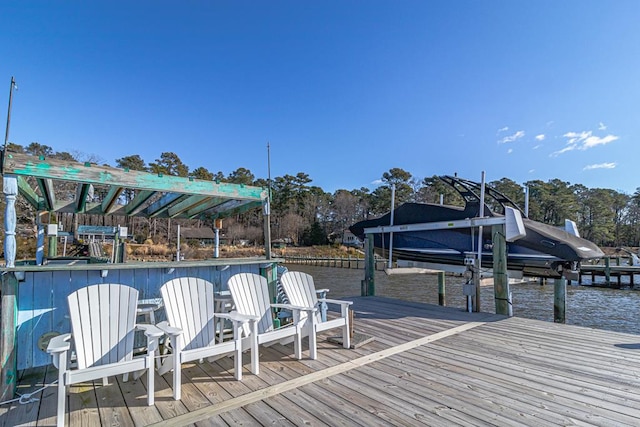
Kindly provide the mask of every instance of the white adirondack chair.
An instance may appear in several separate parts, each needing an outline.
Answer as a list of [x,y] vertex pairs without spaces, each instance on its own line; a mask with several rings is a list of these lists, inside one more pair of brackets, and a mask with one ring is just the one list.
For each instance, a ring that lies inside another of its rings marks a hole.
[[[316,291],[312,275],[297,271],[287,271],[282,275],[280,280],[285,293],[290,303],[295,306],[318,307],[322,304],[335,304],[340,305],[341,311],[341,316],[330,320],[323,320],[319,309],[312,318],[307,318],[305,313],[300,313],[303,317],[302,321],[311,323],[316,333],[309,336],[310,351],[312,355],[315,359],[316,345],[315,335],[320,332],[335,328],[342,328],[342,339],[344,348],[350,348],[350,330],[349,307],[353,302],[347,301],[323,298],[317,298],[317,293],[321,291],[323,295],[328,290]],[[310,328],[303,328],[307,332]]]
[[256,323],[244,327],[243,349],[251,348],[251,372],[257,375],[259,374],[259,345],[269,345],[288,337],[292,337],[294,341],[294,353],[297,360],[302,358],[301,344],[302,330],[301,332],[302,323],[294,323],[278,329],[274,328],[273,319],[273,308],[281,308],[290,310],[296,314],[297,318],[301,318],[301,311],[311,316],[318,310],[314,307],[299,307],[288,304],[271,304],[269,294],[268,283],[265,277],[251,273],[237,273],[228,280],[228,286],[236,309],[239,313],[250,316],[254,316],[258,318]]
[[[176,400],[181,399],[181,364],[189,361],[205,359],[211,361],[229,355],[233,355],[235,359],[235,371],[234,375],[237,380],[242,380],[242,356],[241,327],[255,322],[255,317],[241,315],[236,312],[226,313],[215,313],[214,306],[214,288],[213,284],[201,278],[189,277],[171,279],[161,287],[161,293],[168,321],[160,322],[157,326],[169,336],[172,349],[172,353],[165,357],[158,371],[162,375],[173,368],[173,395]],[[216,321],[222,318],[231,320],[233,327],[233,340],[222,342],[216,342]]]
[[[71,384],[103,378],[106,386],[106,377],[147,370],[147,383],[148,405],[154,405],[154,357],[162,331],[152,325],[136,325],[136,311],[139,291],[131,287],[117,284],[98,284],[79,289],[68,296],[69,312],[72,332],[54,337],[48,344],[47,352],[52,354],[54,365],[59,369],[58,382],[57,425],[64,427],[66,392],[66,388]],[[134,335],[136,330],[143,330],[148,340],[146,354],[133,357]],[[69,361],[72,347],[75,351],[77,360],[77,369],[71,369]]]

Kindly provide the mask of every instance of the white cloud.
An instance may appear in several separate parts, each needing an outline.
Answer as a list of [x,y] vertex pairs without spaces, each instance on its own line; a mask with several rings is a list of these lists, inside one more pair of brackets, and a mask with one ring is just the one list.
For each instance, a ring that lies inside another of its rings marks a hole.
[[535,138],[538,141],[542,141],[544,140],[546,136],[543,134],[538,134],[540,135],[536,135]]
[[537,144],[539,145],[535,145],[533,148],[534,150],[538,149],[544,145],[540,144]]
[[607,162],[609,163],[604,163],[588,165],[583,168],[583,170],[605,169],[612,169],[616,167],[618,163],[612,162]]
[[590,136],[585,139],[582,149],[586,149],[591,148],[598,145],[605,145],[618,139],[618,136],[608,135],[604,137]]
[[535,171],[535,169],[531,169],[527,172],[532,173],[536,172]]
[[605,145],[610,143],[619,139],[619,137],[614,135],[608,135],[604,137],[594,136],[592,131],[584,131],[580,132],[568,132],[563,135],[563,137],[567,138],[567,146],[564,148],[551,154],[552,158],[569,151],[576,150],[586,150],[599,145]]
[[509,130],[509,127],[507,126],[504,127],[497,130],[497,134],[499,134],[503,132],[505,132]]
[[509,136],[507,136],[497,142],[501,144],[513,142],[524,137],[525,136],[525,132],[521,130],[520,130]]
[[598,129],[601,130],[606,130],[607,128],[607,126],[602,122],[600,122],[599,125]]
[[380,185],[384,182],[380,179],[378,179],[373,181],[370,183],[373,185]]
[[511,154],[513,151],[514,150],[510,148],[507,150],[507,154]]

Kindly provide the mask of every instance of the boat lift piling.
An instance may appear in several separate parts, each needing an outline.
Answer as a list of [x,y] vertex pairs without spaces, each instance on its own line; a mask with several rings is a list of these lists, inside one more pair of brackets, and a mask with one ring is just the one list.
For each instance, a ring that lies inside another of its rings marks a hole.
[[440,306],[446,306],[446,299],[445,278],[445,272],[443,271],[439,271],[438,274],[438,302]]
[[566,323],[566,284],[567,282],[565,276],[558,279],[554,279],[554,323]]

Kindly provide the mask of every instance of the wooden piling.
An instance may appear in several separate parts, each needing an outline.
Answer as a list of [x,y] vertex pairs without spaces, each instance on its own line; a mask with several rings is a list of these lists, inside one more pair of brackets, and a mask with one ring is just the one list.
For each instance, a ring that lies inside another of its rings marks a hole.
[[438,301],[440,306],[446,306],[446,300],[445,279],[445,272],[443,271],[439,271],[438,274]]
[[364,249],[365,247],[365,278],[362,284],[361,291],[362,296],[375,296],[375,288],[374,275],[376,262],[375,261],[373,236],[367,236],[365,239]]
[[566,319],[566,279],[562,277],[558,279],[554,279],[554,323],[565,323]]
[[494,297],[495,299],[496,314],[510,315],[510,292],[507,271],[507,265],[506,242],[505,238],[504,225],[493,225],[492,230],[493,256]]

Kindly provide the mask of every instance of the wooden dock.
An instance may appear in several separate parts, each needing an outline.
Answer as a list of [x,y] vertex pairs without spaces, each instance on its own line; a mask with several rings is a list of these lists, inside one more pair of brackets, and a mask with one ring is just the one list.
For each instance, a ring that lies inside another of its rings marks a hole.
[[[230,372],[234,364],[228,357],[211,364],[185,364],[181,402],[171,400],[171,374],[156,379],[156,405],[146,406],[146,390],[142,381],[122,382],[120,377],[104,387],[100,382],[70,387],[68,425],[104,425],[137,426],[159,424],[171,426],[254,425],[370,426],[375,425],[484,426],[596,425],[635,426],[640,423],[640,336],[551,323],[515,317],[511,318],[484,313],[469,313],[456,309],[375,297],[353,297],[355,312],[355,332],[375,339],[352,350],[346,350],[320,337],[318,360],[294,360],[290,346],[275,345],[261,350],[261,374],[255,377],[245,369],[243,382],[235,381]],[[34,425],[54,425],[57,387],[52,386],[33,396],[41,400],[25,405],[14,403],[0,406],[0,426]],[[54,381],[57,374],[54,368],[33,368],[20,373],[18,392],[28,393]]]
[[[360,269],[364,269],[366,264],[366,259],[363,257],[323,257],[301,256],[294,256],[282,255],[283,259],[286,264],[315,266],[339,268]],[[385,270],[388,262],[387,260],[376,256],[374,264],[373,264],[376,271],[380,271]]]

